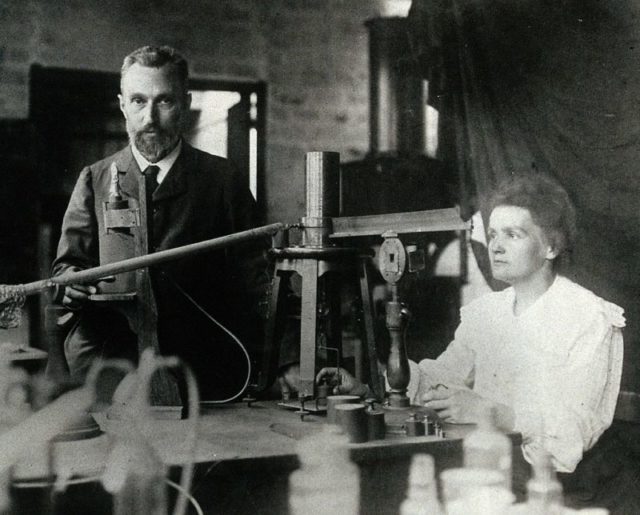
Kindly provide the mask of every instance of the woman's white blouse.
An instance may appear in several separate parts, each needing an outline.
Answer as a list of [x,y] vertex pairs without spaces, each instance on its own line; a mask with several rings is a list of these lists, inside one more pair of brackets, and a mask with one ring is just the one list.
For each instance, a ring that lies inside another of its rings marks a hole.
[[481,396],[512,407],[516,415],[515,430],[522,433],[524,457],[530,462],[540,447],[551,454],[556,470],[563,472],[573,471],[585,452],[593,445],[612,421],[619,391],[623,356],[623,342],[621,329],[625,324],[622,308],[606,301],[566,278],[559,275],[549,289],[519,316],[513,314],[514,288],[488,294],[461,308],[461,322],[450,345],[436,360],[422,360],[417,367],[413,362],[409,395],[419,405],[422,395],[437,383],[470,387]]

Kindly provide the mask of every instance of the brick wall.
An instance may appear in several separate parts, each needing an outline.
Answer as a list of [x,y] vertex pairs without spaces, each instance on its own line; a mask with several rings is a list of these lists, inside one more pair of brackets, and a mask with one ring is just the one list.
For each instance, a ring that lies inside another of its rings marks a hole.
[[368,37],[363,22],[376,14],[376,2],[368,0],[63,0],[4,0],[0,5],[0,119],[28,118],[29,67],[33,64],[80,69],[118,71],[123,55],[143,44],[171,44],[180,49],[190,60],[194,78],[264,80],[268,85],[266,198],[268,220],[296,221],[304,209],[304,153],[311,150],[340,151],[343,161],[361,159],[368,147]]

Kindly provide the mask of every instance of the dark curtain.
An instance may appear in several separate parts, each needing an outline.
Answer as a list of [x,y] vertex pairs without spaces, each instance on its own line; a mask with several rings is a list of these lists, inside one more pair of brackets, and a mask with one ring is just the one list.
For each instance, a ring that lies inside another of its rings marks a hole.
[[573,255],[573,267],[568,275],[597,294],[626,308],[624,389],[640,390],[638,360],[639,277],[637,271],[640,241],[638,198],[640,191],[640,3],[629,0],[601,1],[591,0],[414,0],[408,20],[417,62],[430,84],[430,102],[441,111],[441,159],[454,164],[459,173],[462,208],[467,216],[484,207],[484,199],[497,182],[513,173],[544,171],[556,177],[569,192],[578,210],[580,237]]

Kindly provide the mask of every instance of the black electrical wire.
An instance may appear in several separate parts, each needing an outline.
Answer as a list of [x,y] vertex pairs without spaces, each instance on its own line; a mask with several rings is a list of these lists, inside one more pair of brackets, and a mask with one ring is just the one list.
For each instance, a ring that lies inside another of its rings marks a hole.
[[236,343],[243,353],[246,359],[247,365],[247,372],[245,381],[243,385],[236,394],[226,399],[206,401],[209,404],[221,404],[230,402],[241,396],[249,385],[252,369],[250,355],[238,337],[225,326],[217,320],[209,313],[190,295],[170,276],[166,272],[162,271],[162,275],[167,278],[186,299],[208,319],[223,331]]

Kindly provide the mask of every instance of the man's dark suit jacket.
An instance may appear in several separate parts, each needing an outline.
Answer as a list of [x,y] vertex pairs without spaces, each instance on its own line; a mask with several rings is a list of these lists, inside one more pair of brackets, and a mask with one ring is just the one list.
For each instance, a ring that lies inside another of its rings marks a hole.
[[[176,283],[211,315],[234,331],[250,348],[256,348],[260,339],[257,305],[266,290],[268,275],[262,252],[266,242],[262,241],[181,259],[150,270],[158,312],[158,338],[162,353],[179,355],[194,368],[205,397],[213,398],[226,395],[238,387],[238,376],[244,380],[242,358],[235,345],[178,290]],[[225,159],[197,150],[183,142],[182,150],[176,162],[153,194],[153,250],[158,251],[197,242],[255,227],[255,203],[247,187]],[[124,199],[138,199],[138,177],[141,172],[129,146],[121,151],[82,170],[78,179],[65,214],[53,274],[59,275],[73,265],[82,269],[100,265],[100,234],[104,234],[103,203],[108,201],[112,162],[117,166],[120,185]],[[65,351],[72,375],[82,376],[94,355],[131,357],[135,344],[135,337],[120,316],[111,310],[91,304],[82,309],[80,319],[65,341]],[[134,237],[122,235],[115,245],[121,245],[125,253],[132,253]]]

